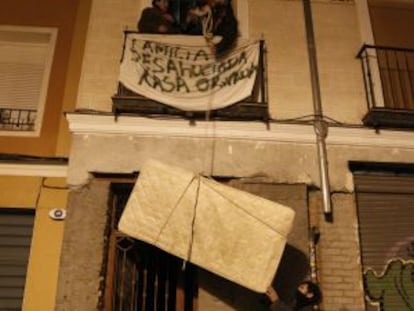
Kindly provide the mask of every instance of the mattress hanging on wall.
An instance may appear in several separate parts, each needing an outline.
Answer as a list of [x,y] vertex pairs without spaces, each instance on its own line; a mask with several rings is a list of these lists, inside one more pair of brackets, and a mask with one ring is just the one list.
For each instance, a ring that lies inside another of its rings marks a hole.
[[234,188],[221,184],[213,180],[182,169],[151,160],[143,166],[123,213],[118,226],[120,231],[132,237],[146,242],[229,280],[255,291],[263,293],[271,283],[281,258],[294,217],[294,211],[285,206]]

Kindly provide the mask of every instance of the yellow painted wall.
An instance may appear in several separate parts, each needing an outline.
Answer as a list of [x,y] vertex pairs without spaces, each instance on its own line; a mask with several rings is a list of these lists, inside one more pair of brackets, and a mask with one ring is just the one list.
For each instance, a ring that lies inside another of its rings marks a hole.
[[[19,0],[1,0],[0,5],[0,19],[2,24],[21,26],[50,27],[57,28],[58,33],[46,103],[42,129],[39,137],[12,137],[4,136],[0,137],[0,153],[52,157],[56,156],[67,157],[70,151],[70,135],[63,111],[73,111],[75,105],[78,85],[88,24],[91,0],[39,0],[35,1]],[[53,221],[48,215],[50,210],[54,208],[65,208],[67,197],[66,182],[64,178],[54,178],[7,176],[0,176],[0,208],[20,208],[35,209],[35,219],[24,295],[23,310],[44,311],[54,310],[61,248],[63,233],[64,221]]]
[[41,177],[28,177],[6,176],[2,176],[0,179],[0,207],[13,208],[35,208],[37,198],[39,190],[41,183]]
[[[69,112],[75,110],[77,94],[83,58],[85,44],[90,13],[91,3],[92,0],[83,0],[79,2],[75,21],[73,37],[69,59],[70,66],[68,68],[66,83],[63,98],[63,112]],[[70,141],[71,143],[70,133],[68,130],[68,125],[64,116],[62,115],[59,126],[59,134],[56,149],[56,155],[64,157],[69,155],[70,151]]]
[[[58,155],[69,156],[68,148],[70,136],[65,122],[64,111],[74,109],[81,62],[78,58],[82,56],[90,4],[91,0],[38,0],[34,1],[20,0],[0,0],[0,18],[1,24],[6,25],[38,27],[52,27],[58,30],[57,38],[44,111],[43,122],[39,137],[21,136],[0,136],[0,152],[51,157]],[[86,17],[82,12],[87,11]]]
[[59,262],[63,235],[64,221],[53,220],[49,216],[49,211],[55,208],[66,208],[67,192],[65,180],[61,178],[47,178],[43,180],[40,192],[36,213],[28,268],[24,295],[23,308],[24,311],[43,311],[54,310],[58,276]]
[[54,208],[65,208],[67,199],[66,179],[61,178],[22,177],[11,176],[2,176],[0,179],[0,204],[1,208],[24,208],[31,209],[35,208],[35,219],[27,273],[23,305],[23,311],[45,311],[54,310],[57,283],[58,279],[58,269],[63,235],[64,221],[60,221],[52,220],[48,215],[50,210]]

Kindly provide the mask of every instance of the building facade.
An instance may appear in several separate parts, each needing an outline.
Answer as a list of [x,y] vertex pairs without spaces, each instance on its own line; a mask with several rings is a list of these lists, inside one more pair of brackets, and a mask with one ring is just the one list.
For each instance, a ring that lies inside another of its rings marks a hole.
[[63,218],[66,210],[68,187],[66,182],[70,141],[70,134],[63,112],[73,110],[79,76],[88,15],[88,1],[47,1],[3,1],[0,5],[0,141],[0,233],[0,310],[54,310],[64,223]]
[[[55,10],[73,13],[70,33],[58,30],[57,39],[67,36],[61,52],[68,52],[60,67],[55,59],[51,69],[65,76],[50,80],[47,98],[56,113],[50,117],[56,127],[42,131],[39,139],[51,148],[30,148],[33,140],[21,141],[13,136],[14,147],[1,151],[7,153],[68,158],[65,186],[67,190],[66,218],[57,224],[44,216],[39,233],[56,224],[60,230],[48,244],[60,259],[55,265],[50,288],[49,304],[41,310],[182,310],[266,310],[266,303],[262,295],[250,291],[148,245],[124,235],[118,230],[117,223],[141,168],[151,158],[211,177],[221,182],[291,207],[296,211],[296,219],[281,263],[276,273],[274,283],[286,301],[297,282],[307,277],[320,283],[324,297],[320,310],[409,310],[413,308],[413,238],[410,230],[413,218],[414,150],[413,118],[414,100],[414,42],[409,32],[412,27],[414,4],[410,1],[354,0],[242,0],[232,1],[242,39],[256,39],[261,41],[259,93],[232,110],[182,112],[125,90],[119,82],[120,62],[125,50],[126,34],[135,31],[137,21],[143,9],[152,4],[145,0],[90,0]],[[57,27],[58,21],[47,23],[40,7],[36,21],[26,22],[23,14],[15,13],[21,18],[1,24]],[[29,260],[29,272],[40,274],[41,266],[32,248]],[[38,296],[29,274],[26,283],[24,300]],[[53,100],[53,87],[58,80],[57,99]],[[32,200],[30,205],[40,209],[41,200]],[[40,310],[27,302],[25,310]],[[57,116],[64,110],[67,124]],[[55,143],[50,143],[43,135],[52,135]],[[18,12],[18,8],[10,4],[7,10]],[[56,5],[45,0],[45,8]],[[5,186],[13,182],[5,177]]]

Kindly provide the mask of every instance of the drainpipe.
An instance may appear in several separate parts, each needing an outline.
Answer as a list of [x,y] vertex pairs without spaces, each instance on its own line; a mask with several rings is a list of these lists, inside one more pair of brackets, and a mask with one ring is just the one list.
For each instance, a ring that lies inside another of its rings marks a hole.
[[310,0],[302,0],[304,12],[307,43],[312,89],[313,105],[315,118],[314,121],[314,130],[316,135],[319,165],[321,190],[323,198],[323,212],[327,221],[332,221],[332,211],[330,195],[330,188],[328,170],[326,143],[326,139],[328,132],[328,127],[326,123],[323,119],[323,113],[322,109],[317,61],[312,16]]

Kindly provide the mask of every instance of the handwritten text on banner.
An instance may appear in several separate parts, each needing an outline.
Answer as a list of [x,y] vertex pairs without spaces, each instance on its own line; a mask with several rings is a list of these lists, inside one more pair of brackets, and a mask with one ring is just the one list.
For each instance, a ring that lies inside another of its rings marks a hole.
[[185,111],[203,111],[222,108],[235,103],[249,96],[252,91],[258,67],[259,49],[258,42],[241,43],[225,56],[217,59],[211,52],[203,37],[183,36],[172,36],[148,35],[133,33],[128,33],[120,73],[120,82],[136,93]]

